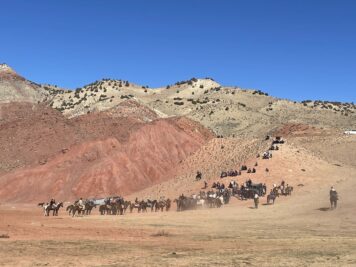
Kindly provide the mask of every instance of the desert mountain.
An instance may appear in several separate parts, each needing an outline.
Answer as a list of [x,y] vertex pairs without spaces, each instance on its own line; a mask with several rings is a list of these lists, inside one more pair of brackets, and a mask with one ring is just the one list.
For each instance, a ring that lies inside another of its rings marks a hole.
[[[151,88],[123,80],[104,79],[71,91],[52,86],[33,83],[20,76],[4,63],[0,70],[0,200],[30,202],[54,197],[64,199],[73,199],[79,197],[97,197],[118,194],[126,195],[150,188],[157,193],[170,187],[172,180],[177,187],[192,190],[188,182],[194,180],[195,171],[201,170],[208,179],[216,178],[222,170],[237,168],[268,148],[269,143],[262,140],[267,134],[289,136],[298,145],[327,160],[334,160],[324,147],[329,143],[329,152],[354,144],[338,137],[343,130],[356,128],[356,106],[352,103],[317,101],[295,102],[270,96],[262,91],[223,86],[210,78],[199,79],[195,78],[159,88]],[[340,152],[336,164],[355,164],[348,158],[354,154]]]

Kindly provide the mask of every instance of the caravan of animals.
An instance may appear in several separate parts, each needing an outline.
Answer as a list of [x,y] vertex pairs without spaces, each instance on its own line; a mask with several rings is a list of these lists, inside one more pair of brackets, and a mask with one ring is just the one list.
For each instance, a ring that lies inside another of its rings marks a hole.
[[[259,205],[259,198],[267,195],[267,188],[266,184],[258,183],[253,183],[251,178],[239,186],[237,180],[231,180],[228,186],[225,186],[224,182],[213,182],[209,191],[203,191],[209,188],[207,181],[204,181],[204,185],[199,193],[188,196],[182,194],[173,200],[176,205],[176,211],[193,210],[199,208],[219,208],[225,205],[229,204],[230,198],[234,197],[240,200],[254,199],[254,208],[257,209]],[[90,215],[93,209],[97,207],[101,215],[124,215],[128,210],[131,214],[135,209],[139,213],[147,212],[147,210],[158,212],[169,211],[172,205],[172,200],[167,198],[140,200],[137,198],[133,201],[128,201],[120,196],[113,196],[109,197],[96,199],[79,199],[65,208],[70,216],[79,216]],[[286,184],[283,179],[279,185],[273,184],[272,188],[266,198],[267,205],[274,204],[277,197],[284,196],[291,196],[293,190],[293,186]],[[58,216],[59,210],[65,206],[63,202],[56,203],[55,198],[47,203],[42,202],[37,205],[43,208],[44,216],[49,216],[50,212],[54,216]],[[279,144],[284,144],[285,141],[278,135],[272,142],[271,147],[261,155],[257,154],[257,159],[267,160],[273,157],[272,151],[279,151]],[[244,170],[247,173],[256,173],[258,162],[256,161],[252,170],[245,165],[241,166],[239,171],[230,171],[221,173],[220,180],[228,176],[239,176]],[[199,170],[194,181],[198,181],[202,180],[203,175]],[[270,140],[270,136],[266,136],[266,140]],[[267,167],[264,172],[270,172]],[[300,184],[297,186],[304,186]]]

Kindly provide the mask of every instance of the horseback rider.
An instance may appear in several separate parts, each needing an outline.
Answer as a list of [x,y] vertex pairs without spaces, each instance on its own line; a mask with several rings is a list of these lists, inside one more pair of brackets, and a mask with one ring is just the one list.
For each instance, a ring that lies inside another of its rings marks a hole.
[[267,192],[267,187],[265,183],[264,183],[262,187],[263,189],[263,194],[264,196]]
[[338,194],[334,187],[332,186],[329,193],[330,197],[330,201],[331,209],[335,209],[337,207],[338,195]]
[[84,204],[82,198],[80,198],[78,202],[78,205],[82,211],[83,210],[85,209]]
[[54,198],[53,197],[50,201],[49,206],[54,207],[56,203]]
[[196,176],[196,181],[203,179],[202,178],[202,173],[199,171],[197,171]]

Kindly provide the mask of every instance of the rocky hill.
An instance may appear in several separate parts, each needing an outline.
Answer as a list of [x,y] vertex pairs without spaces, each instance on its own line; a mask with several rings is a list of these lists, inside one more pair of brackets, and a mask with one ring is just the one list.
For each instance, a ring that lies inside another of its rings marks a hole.
[[64,117],[61,113],[46,106],[27,103],[10,103],[2,106],[2,120],[0,120],[1,167],[0,180],[0,200],[5,201],[20,201],[29,202],[47,198],[53,196],[63,199],[73,199],[80,196],[101,196],[131,193],[172,177],[171,169],[188,156],[193,153],[214,136],[212,133],[197,123],[188,119],[179,117],[163,119],[159,119],[155,113],[135,103],[126,102],[108,111],[97,113],[93,113],[70,119]]
[[[146,188],[160,188],[159,183],[163,182],[169,189],[169,180],[175,178],[176,187],[191,189],[188,181],[193,181],[196,170],[201,170],[209,179],[215,177],[223,170],[235,168],[266,149],[269,144],[262,140],[268,134],[291,136],[296,143],[326,158],[331,158],[324,148],[330,139],[328,135],[333,136],[333,140],[338,140],[342,130],[356,129],[356,106],[352,103],[313,101],[296,102],[273,97],[259,90],[248,90],[237,87],[223,86],[210,78],[198,79],[194,78],[159,88],[150,88],[124,80],[104,79],[71,91],[48,85],[40,85],[27,80],[3,63],[0,69],[0,201],[35,201],[52,197],[66,199],[117,194],[127,195]],[[354,164],[345,153],[339,152],[338,162]],[[348,146],[345,139],[341,145],[335,141],[330,149],[337,151]],[[317,140],[309,144],[307,140]]]
[[238,87],[222,86],[211,78],[198,79],[194,78],[159,88],[151,88],[139,85],[126,80],[108,79],[103,79],[84,86],[73,91],[60,89],[56,87],[47,85],[39,85],[25,80],[6,65],[2,65],[0,87],[0,102],[7,102],[14,101],[45,102],[54,108],[70,118],[93,112],[98,112],[110,109],[127,100],[132,100],[153,110],[161,118],[173,116],[186,116],[201,123],[212,130],[215,134],[225,136],[249,136],[260,137],[280,127],[286,123],[296,123],[309,124],[320,127],[335,127],[341,129],[356,128],[356,105],[352,103],[346,103],[327,101],[315,101],[307,100],[299,102],[273,97],[259,90],[243,89]]
[[106,110],[128,99],[134,100],[154,110],[160,117],[181,116],[186,116],[201,123],[212,130],[218,135],[229,136],[249,136],[260,137],[286,123],[297,123],[310,124],[322,127],[334,127],[342,129],[356,128],[356,106],[352,103],[347,103],[320,101],[308,101],[298,102],[272,97],[259,90],[248,90],[237,87],[228,87],[222,86],[210,78],[202,79],[193,79],[181,82],[161,88],[149,88],[145,86],[139,86],[128,81],[105,79],[64,94],[56,95],[51,102],[51,106],[69,117],[73,117],[90,112]]
[[56,95],[66,92],[65,90],[61,89],[56,86],[48,85],[41,85],[27,80],[15,72],[12,68],[5,64],[0,64],[0,103],[19,102],[25,102],[36,103],[45,102],[51,99]]

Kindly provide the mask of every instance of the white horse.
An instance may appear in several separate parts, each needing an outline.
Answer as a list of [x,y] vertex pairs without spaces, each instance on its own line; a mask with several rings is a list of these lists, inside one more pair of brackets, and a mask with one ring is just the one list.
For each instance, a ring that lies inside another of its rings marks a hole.
[[203,199],[199,199],[197,202],[197,207],[199,207],[204,208],[205,206],[205,200]]
[[48,216],[49,215],[49,211],[47,211],[48,206],[49,208],[49,203],[42,203],[44,202],[40,203],[37,205],[43,208],[44,216]]

